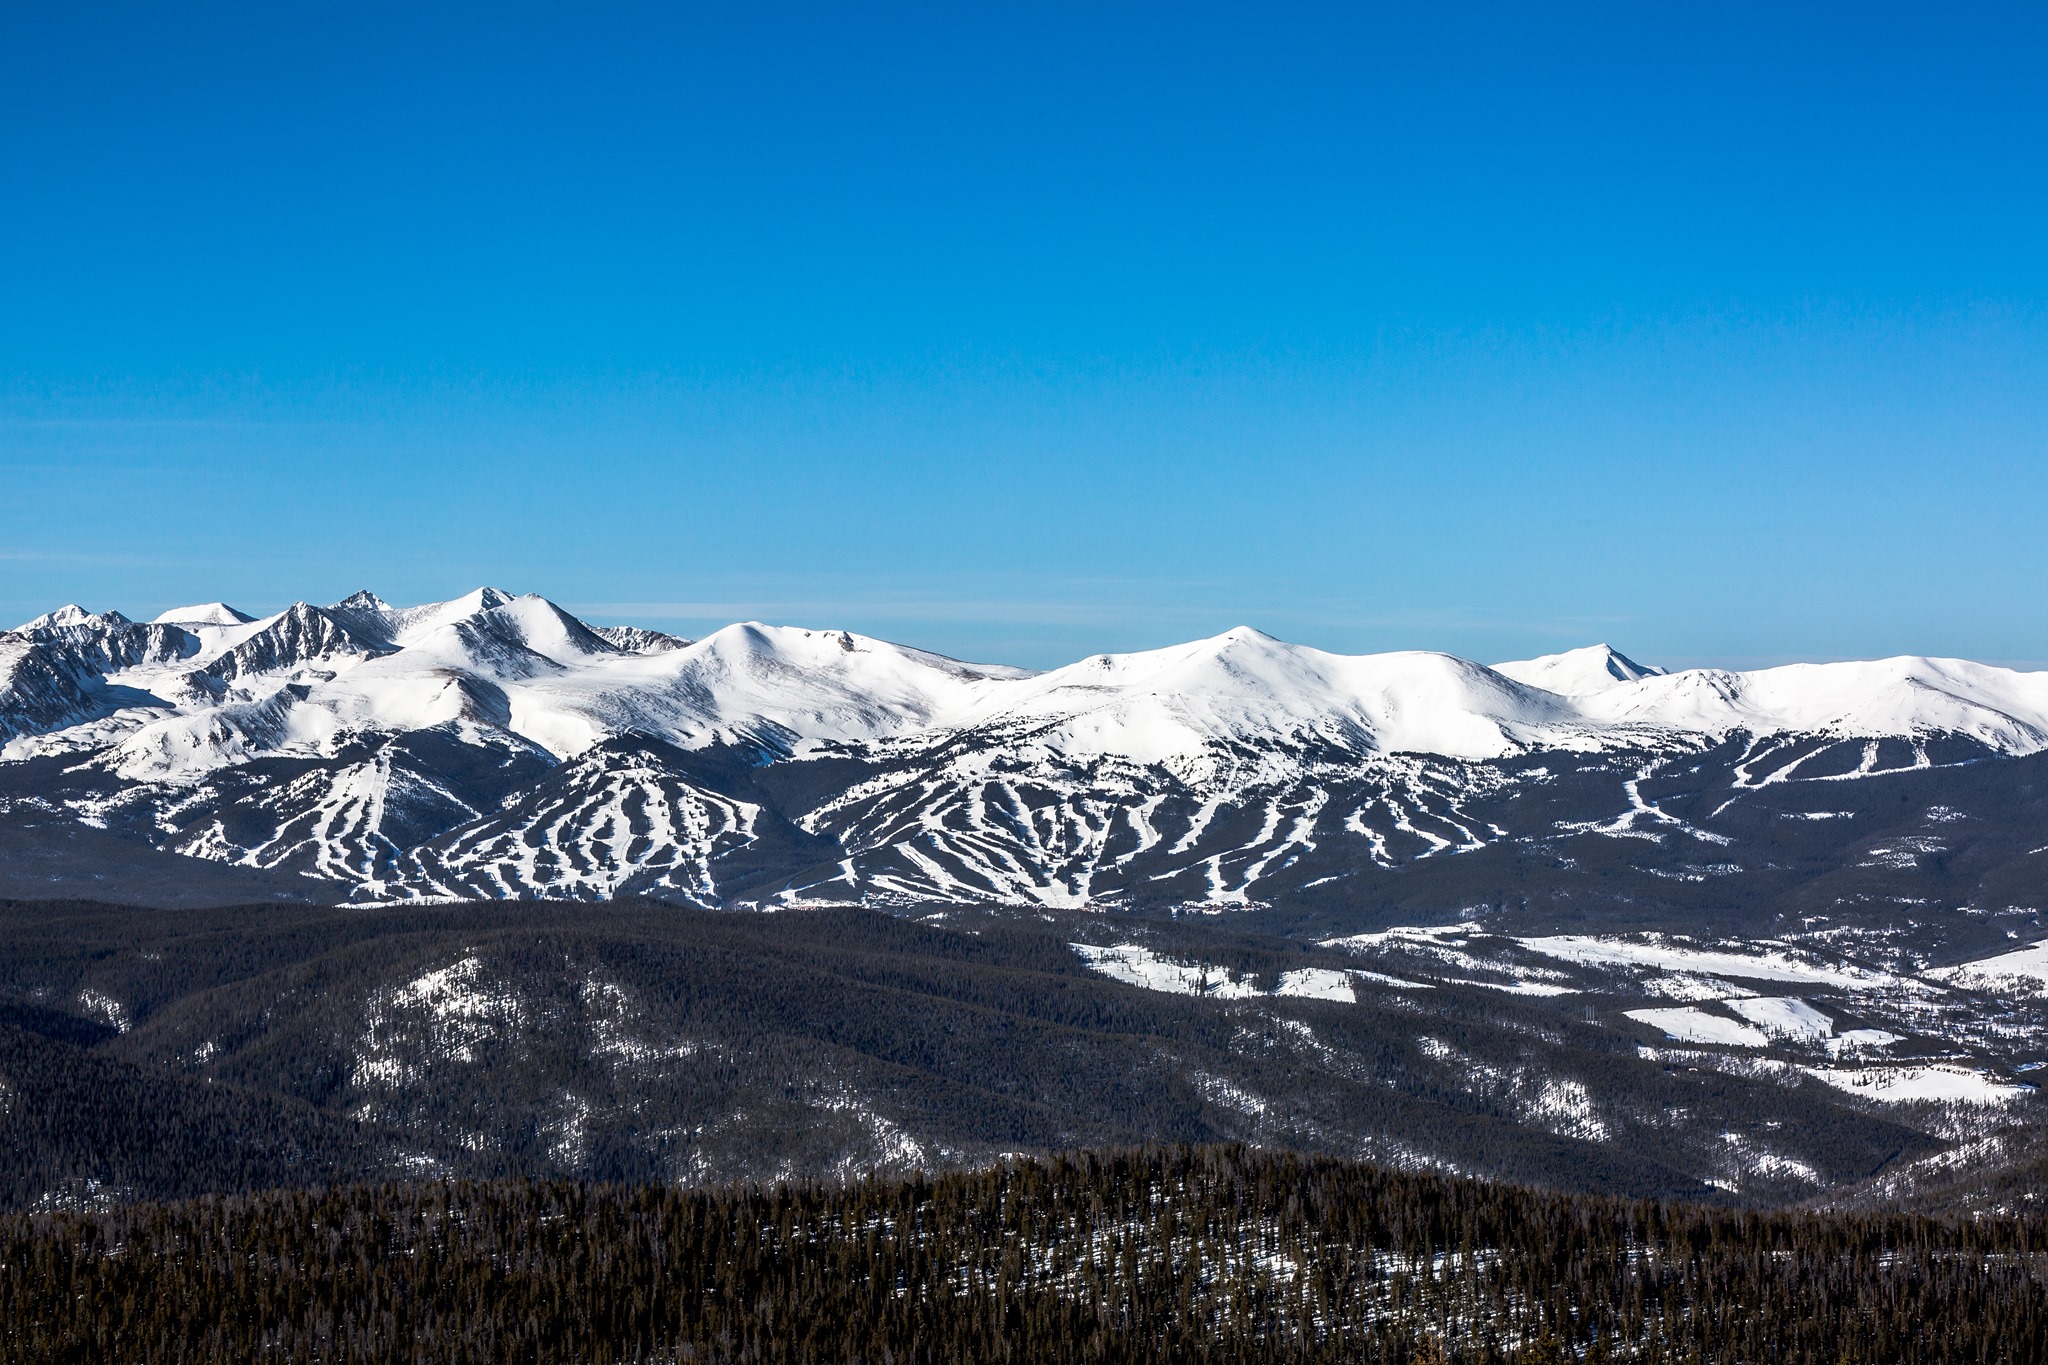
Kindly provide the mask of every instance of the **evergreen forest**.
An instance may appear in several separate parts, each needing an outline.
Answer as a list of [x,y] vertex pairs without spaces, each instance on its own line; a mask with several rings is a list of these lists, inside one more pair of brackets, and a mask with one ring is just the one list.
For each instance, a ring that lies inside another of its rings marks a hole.
[[1573,1194],[1226,1145],[1076,1154],[940,1175],[701,1188],[522,1180],[377,1183],[7,1217],[0,1221],[0,1359],[9,1362],[833,1362],[837,1365],[951,1365],[955,1362],[1485,1362],[1489,1365],[1623,1361],[1795,1365],[2028,1365],[2048,1358],[2048,1226],[2037,1219],[1940,1219],[1900,1213],[1761,1211]]

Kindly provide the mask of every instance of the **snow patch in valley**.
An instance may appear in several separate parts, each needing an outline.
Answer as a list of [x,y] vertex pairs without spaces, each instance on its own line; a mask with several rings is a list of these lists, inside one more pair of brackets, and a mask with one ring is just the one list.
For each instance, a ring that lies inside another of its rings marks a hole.
[[1805,1067],[1805,1073],[1837,1089],[1882,1103],[1942,1102],[1984,1106],[2005,1105],[2035,1093],[2034,1086],[2001,1082],[1986,1073],[1958,1065],[1938,1064],[1860,1067]]
[[1859,1028],[1844,1031],[1826,1040],[1826,1049],[1831,1057],[1855,1056],[1864,1052],[1882,1049],[1903,1041],[1903,1035],[1876,1028]]
[[1282,974],[1274,991],[1276,995],[1356,1003],[1356,994],[1351,972],[1320,968],[1305,968],[1287,971]]
[[1789,997],[1751,997],[1725,1001],[1726,1007],[1772,1036],[1805,1043],[1822,1043],[1833,1034],[1833,1020],[1801,999]]
[[1666,973],[1816,985],[1854,991],[1872,991],[1912,985],[1901,977],[1848,963],[1824,961],[1785,944],[1769,941],[1702,947],[1672,936],[1648,934],[1630,937],[1549,936],[1517,939],[1524,948],[1544,955],[1589,966],[1651,968]]
[[1147,990],[1215,999],[1247,999],[1265,994],[1250,982],[1232,977],[1225,969],[1204,964],[1182,962],[1163,957],[1140,945],[1128,943],[1106,947],[1078,943],[1070,945],[1093,970],[1112,979]]
[[1070,945],[1092,970],[1119,982],[1148,990],[1222,1000],[1282,997],[1357,1003],[1355,980],[1363,979],[1408,989],[1423,989],[1415,983],[1373,973],[1346,969],[1302,968],[1283,971],[1270,991],[1259,988],[1249,977],[1238,977],[1220,966],[1172,959],[1134,942],[1104,947],[1078,943]]
[[1763,1030],[1748,1023],[1708,1013],[1695,1006],[1678,1006],[1640,1009],[1625,1011],[1626,1017],[1659,1029],[1672,1041],[1761,1048],[1768,1046],[1770,1038]]
[[1319,945],[1371,958],[1393,955],[1395,963],[1405,959],[1444,973],[1439,979],[1442,984],[1471,986],[1513,994],[1536,996],[1553,996],[1576,993],[1581,989],[1560,971],[1515,960],[1500,950],[1513,950],[1513,940],[1498,938],[1463,924],[1435,926],[1405,926],[1323,940]]
[[[1723,1132],[1720,1138],[1746,1173],[1772,1180],[1789,1178],[1815,1185],[1823,1183],[1823,1178],[1819,1171],[1809,1164],[1762,1147],[1747,1135],[1735,1132]],[[1724,1184],[1724,1189],[1738,1187]]]
[[2041,991],[2048,988],[2048,940],[2015,951],[1927,972],[1928,976],[1970,989]]
[[1521,1107],[1523,1118],[1550,1132],[1593,1142],[1606,1142],[1614,1137],[1611,1128],[1597,1113],[1589,1090],[1581,1081],[1567,1077],[1546,1079],[1538,1084],[1534,1095],[1526,1100]]

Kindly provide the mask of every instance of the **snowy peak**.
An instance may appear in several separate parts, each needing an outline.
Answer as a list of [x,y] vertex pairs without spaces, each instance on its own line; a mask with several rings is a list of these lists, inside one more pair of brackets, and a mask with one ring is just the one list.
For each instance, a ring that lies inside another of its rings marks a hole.
[[687,646],[693,642],[686,638],[635,626],[591,626],[591,632],[622,653],[640,655],[660,654]]
[[39,617],[9,633],[39,649],[52,666],[84,675],[97,675],[135,664],[182,658],[197,651],[197,641],[180,627],[155,624],[139,625],[118,611],[91,613],[71,605]]
[[365,657],[377,652],[375,645],[358,637],[322,610],[303,602],[259,623],[204,666],[205,674],[228,682],[248,675],[280,672],[313,662],[344,657]]
[[1586,696],[1626,683],[1633,683],[1648,677],[1666,675],[1667,669],[1641,664],[1603,643],[1532,659],[1495,664],[1492,671],[1526,685],[1569,697]]
[[1449,655],[1419,652],[1346,657],[1284,642],[1242,626],[1210,639],[1135,654],[1095,656],[1005,690],[978,722],[990,725],[1040,721],[1042,741],[1071,755],[1112,755],[1152,764],[1219,745],[1271,742],[1359,751],[1426,752],[1471,759],[1496,758],[1546,740],[1575,746],[1580,719],[1569,706]]
[[595,656],[616,654],[616,649],[573,616],[546,599],[531,594],[515,598],[485,588],[401,623],[393,638],[402,649],[453,657],[483,667],[508,664],[523,675],[535,660],[570,668]]
[[[1045,673],[970,663],[844,631],[736,623],[693,643],[631,626],[593,628],[545,598],[485,586],[446,601],[397,608],[366,590],[324,609],[303,603],[257,622],[221,602],[176,609],[149,626],[68,605],[10,636],[47,653],[12,665],[26,698],[17,735],[74,723],[87,707],[55,680],[62,674],[118,698],[152,697],[99,739],[65,739],[75,750],[123,742],[147,728],[197,737],[180,750],[180,771],[262,752],[318,752],[336,736],[407,733],[451,723],[486,727],[502,739],[568,757],[622,735],[652,736],[690,750],[729,741],[775,757],[845,744],[1154,765],[1233,764],[1254,753],[1278,763],[1362,761],[1373,755],[1421,755],[1475,763],[1527,752],[1687,746],[1737,733],[1913,738],[1953,733],[2007,754],[2048,750],[2048,677],[1950,660],[1912,658],[1737,672],[1697,669],[1670,675],[1603,644],[1488,668],[1448,654],[1416,651],[1350,656],[1287,643],[1248,626],[1167,648],[1094,656]],[[271,707],[232,724],[220,707]]]
[[1584,709],[1598,721],[1716,734],[1744,731],[1760,735],[1799,733],[1858,738],[1962,736],[2009,755],[2048,750],[2048,672],[2023,672],[1962,660],[1901,656],[1884,660],[1790,665],[1747,672],[1695,669],[1649,678],[1583,699]]
[[13,633],[30,634],[52,628],[78,625],[94,618],[92,614],[77,604],[70,603],[16,626]]
[[172,608],[152,618],[151,624],[212,627],[227,627],[250,624],[256,618],[224,603],[214,602]]
[[75,603],[65,605],[53,611],[37,617],[15,628],[15,633],[32,636],[47,636],[55,633],[82,630],[108,630],[122,628],[134,623],[117,611],[93,614]]
[[372,640],[386,646],[390,644],[392,607],[371,591],[361,590],[325,608],[325,614],[359,639]]
[[445,625],[477,616],[514,600],[512,595],[487,585],[450,600],[409,607],[393,607],[371,591],[359,591],[326,609],[329,615],[360,637],[387,645],[403,645]]
[[87,679],[58,652],[17,632],[0,633],[0,746],[19,736],[37,734],[87,719],[94,710]]
[[709,735],[731,738],[852,742],[883,738],[944,726],[1005,684],[1031,676],[1025,670],[973,664],[847,632],[771,626],[749,621],[724,628],[684,648],[630,663],[630,669],[658,668],[662,692],[674,698],[701,729],[673,731],[681,741],[700,742]]
[[938,673],[958,680],[1015,679],[1031,676],[1030,671],[999,665],[976,664],[846,631],[768,625],[749,620],[722,628],[691,646],[706,656],[726,660],[729,666],[773,671],[796,670],[873,678],[879,682]]
[[[1731,798],[1796,781],[1843,782],[2048,750],[2048,675],[1919,657],[1756,670],[1654,670],[1604,645],[1489,668],[1445,653],[1345,655],[1288,643],[1249,627],[1159,649],[1093,656],[1047,672],[974,664],[844,631],[736,623],[693,643],[630,626],[593,628],[545,598],[484,587],[443,602],[398,608],[367,592],[250,621],[220,602],[175,610],[185,621],[144,623],[70,607],[0,636],[0,800],[10,776],[89,823],[122,821],[136,837],[181,854],[361,883],[367,894],[616,894],[647,887],[713,905],[743,886],[823,897],[959,898],[1078,907],[1130,894],[1237,905],[1523,836],[1628,840],[1678,878],[1733,875],[1732,834],[1706,827],[1723,802],[1670,810],[1649,774],[1709,754]],[[1511,804],[1549,782],[1559,752],[1576,775],[1538,803]],[[1614,776],[1613,810],[1587,795]]]

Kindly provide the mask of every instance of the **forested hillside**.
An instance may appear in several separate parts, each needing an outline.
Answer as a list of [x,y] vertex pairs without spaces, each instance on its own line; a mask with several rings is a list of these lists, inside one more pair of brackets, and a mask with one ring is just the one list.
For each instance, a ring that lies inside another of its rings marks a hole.
[[[1373,955],[1251,931],[1240,921],[955,908],[915,920],[851,908],[770,915],[619,902],[151,910],[57,902],[0,904],[0,1208],[66,1207],[413,1176],[701,1183],[974,1167],[1013,1153],[1232,1141],[1605,1194],[1781,1204],[1852,1192],[1914,1164],[1962,1160],[1980,1171],[2022,1157],[2039,1121],[2033,1089],[1963,1068],[1948,1037],[1890,1044],[1885,1065],[1852,1070],[1821,1040],[1672,1046],[1673,1006],[1622,970],[1539,957],[1510,938],[1388,938]],[[1795,1024],[1841,1008],[1844,1034],[1890,996],[1814,984],[1801,1004],[1763,997]],[[1782,994],[1788,973],[1847,971],[1777,949],[1775,957],[1705,960],[1782,978],[1751,989]],[[1947,999],[1986,1006],[1975,993],[1932,997],[1908,983],[1888,988],[1930,1034]],[[1999,1006],[2007,1036],[1983,1045],[1984,1068],[2023,1062],[2018,1003]],[[1956,1102],[1856,1089],[1868,1077],[1968,1086]],[[2028,1208],[2027,1190],[2002,1185],[1981,1208]],[[1690,1006],[1690,1027],[1753,1027]],[[1633,952],[1631,944],[1572,942],[1571,951]],[[1915,1178],[1934,1185],[1957,1167],[1926,1165]]]
[[1938,1221],[1899,1215],[1762,1214],[1578,1196],[1226,1147],[1145,1151],[1020,1162],[940,1177],[704,1190],[534,1182],[390,1184],[0,1220],[0,1359],[11,1361],[583,1361],[1082,1362],[1157,1361],[1784,1362],[1788,1365],[2020,1365],[2048,1355],[2048,1229],[2037,1220]]

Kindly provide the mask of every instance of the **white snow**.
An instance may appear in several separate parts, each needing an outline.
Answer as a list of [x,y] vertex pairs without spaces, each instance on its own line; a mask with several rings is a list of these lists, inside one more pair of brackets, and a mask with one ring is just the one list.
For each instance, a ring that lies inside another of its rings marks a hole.
[[20,633],[90,624],[99,618],[97,614],[89,612],[77,604],[70,603],[25,622],[13,629]]
[[1419,652],[1345,656],[1281,642],[1247,626],[1213,638],[1144,653],[1096,656],[1041,675],[1010,681],[976,698],[951,724],[1004,731],[1028,730],[1037,741],[1068,755],[1110,754],[1149,764],[1202,750],[1211,743],[1250,735],[1361,750],[1428,753],[1471,759],[1499,757],[1540,742],[1570,748],[1597,748],[1597,740],[1566,700],[1449,655]]
[[1270,993],[1218,966],[1167,958],[1139,944],[1128,943],[1105,947],[1078,943],[1070,945],[1095,972],[1143,989],[1215,999],[1240,1000],[1268,995],[1356,1003],[1354,976],[1416,990],[1416,984],[1365,972],[1320,968],[1299,968],[1282,972]]
[[1594,1142],[1608,1142],[1614,1137],[1611,1128],[1598,1114],[1588,1088],[1583,1082],[1567,1077],[1543,1078],[1536,1086],[1535,1094],[1522,1104],[1524,1118],[1551,1132]]
[[[220,770],[268,757],[331,759],[350,744],[442,726],[471,741],[569,761],[628,734],[696,750],[725,742],[772,757],[818,758],[856,747],[878,760],[874,775],[799,816],[806,830],[843,839],[854,893],[1083,907],[1129,894],[1133,859],[1191,904],[1257,906],[1303,857],[1354,837],[1363,860],[1379,866],[1482,849],[1507,834],[1479,814],[1478,800],[1512,783],[1502,770],[1473,762],[1533,752],[1651,751],[1622,812],[1576,831],[1652,841],[1727,841],[1660,808],[1647,779],[1709,740],[1747,730],[1754,737],[1746,784],[1796,780],[1813,747],[1771,737],[1797,731],[1864,740],[1864,761],[1853,773],[1831,760],[1824,780],[1870,777],[1930,763],[1924,739],[1941,731],[1974,736],[2004,753],[2048,748],[2048,675],[1921,657],[1767,670],[1657,672],[1603,645],[1488,668],[1442,653],[1343,655],[1285,643],[1246,627],[1171,648],[1092,657],[1046,673],[967,663],[845,632],[741,623],[669,649],[622,650],[544,598],[484,587],[444,602],[396,608],[368,594],[252,620],[220,601],[160,612],[198,640],[195,654],[115,671],[92,696],[8,732],[0,762],[75,754],[172,804]],[[320,868],[369,878],[355,812],[379,813],[378,779],[310,794],[324,839],[358,844],[315,852]],[[1773,956],[1699,949],[1668,972],[1815,984],[1812,967],[1786,976]],[[29,624],[42,631],[125,630],[127,618],[67,606]],[[0,642],[0,707],[16,675],[26,697],[36,677],[21,665],[38,643],[12,635]],[[701,834],[746,825],[737,808],[715,815],[688,797],[672,820]],[[283,857],[199,832],[179,836],[189,852],[228,859]],[[640,797],[592,795],[613,814],[585,844],[602,852]],[[1661,870],[1701,880],[1741,870],[1722,860]],[[579,870],[577,889],[598,892],[630,868]],[[1560,989],[1524,974],[1496,989]],[[1898,841],[1869,857],[1919,858]]]
[[1831,1057],[1853,1056],[1865,1051],[1883,1048],[1904,1040],[1903,1036],[1883,1029],[1861,1028],[1846,1030],[1826,1041],[1826,1047]]
[[[1916,738],[1942,730],[1976,737],[2006,753],[2048,748],[2048,675],[1923,657],[1742,672],[1694,669],[1666,675],[1601,646],[1486,668],[1446,654],[1411,652],[1348,656],[1285,643],[1247,627],[1166,649],[1094,657],[1043,674],[957,661],[849,633],[741,623],[676,649],[624,654],[547,600],[484,587],[445,602],[397,608],[366,594],[317,610],[381,656],[301,660],[272,678],[242,679],[218,702],[166,695],[182,677],[280,623],[289,612],[255,621],[219,601],[161,612],[200,638],[197,657],[117,680],[163,697],[175,714],[151,722],[117,766],[134,777],[177,780],[257,752],[320,753],[341,733],[414,729],[476,715],[568,757],[607,737],[636,730],[690,746],[734,739],[796,749],[827,742],[941,741],[950,735],[1080,759],[1105,756],[1143,764],[1184,762],[1244,739],[1347,754],[1423,754],[1476,761],[1541,748],[1581,751],[1714,738],[1741,730]],[[1469,828],[1416,825],[1396,806],[1395,826],[1459,849],[1482,843]],[[69,605],[29,626],[76,626],[99,618]],[[269,704],[275,712],[254,727],[223,711]],[[278,696],[289,680],[305,695]],[[1786,780],[1796,762],[1764,780]]]
[[364,1005],[362,1036],[352,1072],[353,1084],[363,1087],[388,1087],[418,1083],[434,1062],[474,1064],[480,1044],[522,1021],[525,1012],[521,1001],[509,992],[489,990],[484,983],[484,963],[473,954],[439,969],[430,970],[395,988],[374,994]]
[[1106,947],[1077,943],[1071,945],[1093,970],[1109,978],[1148,990],[1216,999],[1248,999],[1263,994],[1251,982],[1234,978],[1224,969],[1206,964],[1181,962],[1165,958],[1138,944],[1122,944]]
[[1764,1031],[1747,1023],[1708,1013],[1694,1006],[1632,1009],[1625,1012],[1627,1017],[1660,1029],[1673,1041],[1752,1047],[1766,1047],[1770,1039]]
[[[1823,1177],[1811,1165],[1761,1147],[1748,1135],[1735,1132],[1725,1132],[1720,1135],[1735,1158],[1749,1173],[1771,1179],[1780,1179],[1789,1176],[1808,1183],[1821,1184]],[[1737,1188],[1724,1183],[1723,1188]]]
[[169,609],[152,618],[151,624],[165,624],[227,627],[251,623],[254,618],[222,602],[212,602]]
[[1642,725],[1719,736],[1745,731],[1757,735],[1792,733],[1872,738],[1924,736],[1941,732],[1969,736],[2002,753],[2025,754],[2048,748],[2048,673],[2016,671],[1962,660],[1903,656],[1875,661],[1792,665],[1749,672],[1697,669],[1643,679],[1577,699],[1588,719],[1618,725]]
[[1687,1002],[1725,1001],[1757,994],[1754,990],[1738,987],[1734,983],[1716,978],[1685,973],[1669,973],[1646,978],[1634,983],[1646,993],[1661,998]]
[[1772,940],[1704,948],[1662,934],[1631,937],[1550,936],[1518,939],[1523,947],[1545,955],[1586,965],[1655,968],[1677,973],[1817,985],[1852,990],[1872,990],[1901,985],[1901,978],[1848,963],[1828,962]]
[[[1576,993],[1579,989],[1563,972],[1515,961],[1486,950],[1487,937],[1462,924],[1431,926],[1405,926],[1323,940],[1321,946],[1369,956],[1388,949],[1409,958],[1420,958],[1438,968],[1466,975],[1442,975],[1441,984],[1473,986],[1517,995],[1552,996]],[[1400,979],[1359,972],[1374,979],[1400,983]]]
[[1802,1000],[1794,997],[1750,997],[1724,1001],[1728,1009],[1760,1027],[1766,1034],[1799,1042],[1821,1043],[1833,1034],[1833,1020]]
[[1971,989],[2021,989],[2038,991],[2048,987],[2048,940],[2012,952],[1928,972],[1928,976]]
[[1581,993],[1578,987],[1562,986],[1539,981],[1515,980],[1505,982],[1483,979],[1447,978],[1445,984],[1473,986],[1518,995],[1546,997]]
[[106,993],[90,987],[82,988],[77,999],[84,1012],[115,1028],[117,1032],[126,1033],[130,1026],[125,1007],[121,1002]]
[[477,988],[483,963],[472,955],[446,967],[427,972],[391,992],[391,1002],[402,1007],[425,1009],[439,1019],[472,1019],[496,1016],[506,1009],[504,997]]
[[1282,974],[1274,993],[1281,996],[1292,996],[1355,1003],[1357,998],[1350,972],[1321,968],[1302,968],[1288,971]]
[[1603,643],[1528,660],[1493,664],[1491,670],[1516,681],[1565,696],[1575,697],[1605,691],[1618,685],[1665,674],[1668,670],[1638,663]]
[[1807,1067],[1802,1070],[1819,1080],[1844,1091],[1884,1103],[1904,1103],[1924,1101],[1986,1105],[2002,1105],[2035,1093],[2032,1086],[2000,1082],[1983,1072],[1957,1065],[1938,1064],[1861,1067]]

